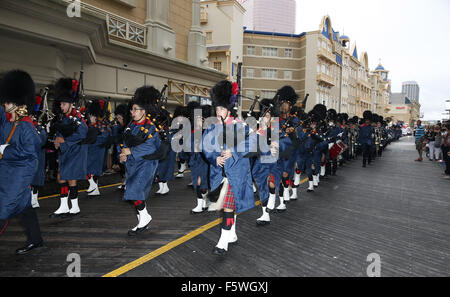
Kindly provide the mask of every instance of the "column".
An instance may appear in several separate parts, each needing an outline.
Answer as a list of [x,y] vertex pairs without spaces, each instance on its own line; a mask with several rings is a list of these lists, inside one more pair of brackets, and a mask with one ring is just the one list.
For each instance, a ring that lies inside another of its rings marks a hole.
[[203,33],[200,23],[200,0],[192,0],[192,20],[191,27],[188,38],[188,62],[194,65],[199,66],[205,66],[206,62],[208,61],[207,57],[206,42],[206,38]]
[[169,25],[169,19],[170,1],[166,0],[147,0],[147,18],[145,24],[148,29],[148,50],[149,50],[168,57],[175,58],[175,33]]

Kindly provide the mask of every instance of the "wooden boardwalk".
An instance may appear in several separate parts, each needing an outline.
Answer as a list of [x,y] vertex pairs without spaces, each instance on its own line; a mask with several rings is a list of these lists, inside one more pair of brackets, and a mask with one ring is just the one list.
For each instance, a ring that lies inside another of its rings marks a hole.
[[[13,220],[0,238],[0,276],[65,276],[68,265],[67,256],[71,253],[78,253],[81,258],[81,276],[102,276],[114,271],[113,275],[128,276],[184,276],[188,277],[219,276],[366,276],[368,254],[377,253],[381,259],[381,276],[450,276],[450,183],[442,178],[440,165],[427,161],[420,163],[414,162],[416,155],[412,138],[405,138],[387,148],[383,157],[367,168],[361,168],[361,160],[350,162],[337,172],[338,176],[328,178],[315,193],[307,194],[303,184],[299,201],[289,203],[287,213],[272,215],[272,225],[256,228],[255,220],[262,214],[259,207],[239,215],[237,222],[238,245],[231,246],[226,258],[212,256],[212,250],[220,235],[220,228],[217,224],[218,214],[212,213],[193,216],[188,211],[195,206],[195,196],[187,186],[188,177],[169,183],[171,193],[165,197],[152,196],[148,199],[153,220],[149,231],[136,238],[126,236],[127,229],[137,224],[134,212],[127,204],[121,201],[121,193],[114,187],[103,189],[101,198],[87,198],[85,193],[80,194],[81,216],[69,219],[50,220],[47,216],[59,206],[59,198],[42,199],[38,213],[46,248],[30,255],[14,256],[14,250],[24,245],[25,237],[18,220]],[[148,262],[124,266],[142,257]],[[108,177],[108,182],[115,183],[114,177]],[[207,225],[195,234],[190,232]]]

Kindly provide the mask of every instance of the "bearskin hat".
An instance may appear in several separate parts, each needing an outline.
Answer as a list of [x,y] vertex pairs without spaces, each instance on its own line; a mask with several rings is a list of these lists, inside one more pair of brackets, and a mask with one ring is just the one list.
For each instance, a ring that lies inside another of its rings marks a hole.
[[337,120],[337,115],[338,115],[335,109],[329,109],[327,112],[327,118],[329,121],[333,121],[336,122]]
[[290,105],[293,106],[296,104],[299,97],[295,91],[291,86],[285,86],[280,89],[277,92],[275,96],[275,97],[279,96],[279,101],[282,102],[289,102]]
[[131,102],[131,106],[133,105],[137,105],[144,109],[145,109],[146,113],[151,113],[153,109],[153,107],[157,104],[160,97],[160,93],[155,87],[151,86],[145,86],[141,87],[136,90]]
[[102,118],[106,115],[107,103],[103,100],[95,99],[91,101],[86,108],[86,115],[90,115]]
[[318,105],[315,105],[312,111],[314,112],[319,119],[320,120],[325,120],[325,119],[327,115],[327,107],[325,105],[321,104],[316,104]]
[[181,117],[185,117],[188,118],[189,116],[187,112],[187,107],[179,105],[179,106],[176,107],[173,116],[173,118]]
[[274,106],[271,108],[269,114],[270,112],[271,117],[279,117],[280,115],[279,107],[278,109],[277,107],[276,109],[275,104],[273,99],[264,99],[259,102],[259,106],[260,114],[261,116],[269,107],[270,109],[271,104]]
[[0,99],[1,103],[12,103],[18,106],[26,105],[29,112],[33,112],[35,104],[36,97],[35,96],[35,85],[31,77],[28,73],[21,70],[12,70],[5,74],[3,78],[0,82]]
[[212,106],[210,105],[203,105],[201,106],[202,112],[202,116],[204,119],[208,118],[212,116]]
[[373,115],[371,111],[367,110],[363,112],[363,119],[366,120],[372,121]]
[[349,117],[348,114],[344,113],[339,113],[337,116],[337,122],[341,123],[348,122]]
[[129,113],[129,110],[127,105],[125,104],[121,104],[117,106],[116,107],[114,112],[116,116],[119,115],[120,115],[125,118]]
[[312,110],[307,114],[311,121],[312,122],[317,123],[321,121],[322,119],[320,115],[317,111]]
[[76,97],[78,84],[78,81],[71,78],[61,78],[55,83],[54,88],[54,92],[55,100],[60,102],[75,103],[76,103],[77,99]]
[[187,118],[190,120],[192,126],[194,123],[194,116],[195,110],[200,109],[201,109],[201,106],[199,102],[195,101],[191,101],[187,104],[186,109]]
[[233,85],[230,81],[224,80],[218,83],[211,89],[210,93],[213,105],[214,108],[219,107],[217,106],[223,107],[229,110],[229,111],[233,110],[236,99],[233,93]]
[[360,119],[356,116],[352,117],[350,120],[349,118],[349,123],[356,124],[358,124],[359,120]]

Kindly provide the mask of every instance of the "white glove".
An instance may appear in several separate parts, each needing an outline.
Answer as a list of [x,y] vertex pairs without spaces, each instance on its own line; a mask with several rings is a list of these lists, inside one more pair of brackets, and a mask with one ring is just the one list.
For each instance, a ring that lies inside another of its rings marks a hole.
[[9,146],[9,144],[2,144],[4,145],[0,145],[0,154],[2,154],[3,156],[4,151],[7,146]]

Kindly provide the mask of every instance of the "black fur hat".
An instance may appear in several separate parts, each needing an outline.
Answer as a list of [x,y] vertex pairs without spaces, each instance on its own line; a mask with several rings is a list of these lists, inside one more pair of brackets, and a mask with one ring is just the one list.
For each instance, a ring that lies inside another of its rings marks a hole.
[[201,109],[201,106],[199,102],[195,101],[191,101],[187,104],[186,108],[186,112],[187,116],[189,119],[192,126],[194,123],[194,116],[195,110]]
[[316,111],[312,110],[307,114],[308,116],[311,120],[311,122],[313,122],[317,123],[321,121],[322,119],[320,115],[321,114]]
[[280,103],[281,102],[289,102],[290,105],[293,106],[296,104],[299,97],[295,91],[291,86],[285,86],[280,89],[277,92],[275,96],[275,97],[279,96]]
[[203,105],[201,106],[202,112],[202,116],[204,119],[208,118],[212,116],[212,106],[210,105]]
[[371,111],[367,110],[363,112],[363,119],[366,120],[372,121],[373,115]]
[[317,116],[320,120],[325,120],[325,119],[327,115],[327,107],[325,105],[321,104],[318,104],[314,106],[313,111]]
[[18,106],[26,105],[29,113],[33,112],[36,98],[35,93],[35,85],[31,77],[28,73],[21,70],[12,70],[5,74],[3,78],[0,82],[0,99],[1,103],[13,103]]
[[116,105],[115,111],[115,115],[123,115],[121,116],[125,118],[129,113],[129,110],[127,105],[125,104],[121,104],[117,106]]
[[280,113],[279,108],[276,108],[273,99],[264,99],[259,102],[259,106],[260,114],[261,115],[271,106],[269,105],[273,105],[272,109],[271,107],[269,114],[270,112],[271,117],[279,117],[280,115]]
[[103,118],[106,114],[107,106],[107,102],[104,100],[95,99],[91,101],[86,108],[86,115],[92,115],[94,116]]
[[179,105],[179,106],[176,107],[173,116],[173,118],[181,117],[185,117],[188,118],[189,116],[187,111],[187,107]]
[[335,122],[337,121],[337,117],[338,115],[335,109],[329,109],[327,112],[327,118],[329,121],[333,121]]
[[213,105],[214,108],[219,107],[223,107],[229,110],[230,111],[234,108],[233,95],[233,86],[231,82],[226,80],[223,80],[218,83],[211,89],[210,93]]
[[348,122],[348,118],[349,118],[348,114],[344,113],[340,113],[337,115],[337,119],[336,121],[340,123]]
[[76,91],[77,81],[71,78],[61,78],[55,83],[54,90],[55,100],[60,102],[75,103],[76,103],[77,100],[76,95]]
[[158,99],[160,98],[160,93],[157,89],[152,86],[145,86],[138,88],[135,92],[135,93],[131,102],[131,106],[135,104],[139,106],[145,110],[147,114],[152,112],[154,106],[158,103]]
[[356,124],[358,124],[359,120],[360,119],[356,116],[352,117],[349,121],[349,123]]
[[378,114],[374,113],[372,115],[372,122],[377,123],[379,121],[379,117]]

